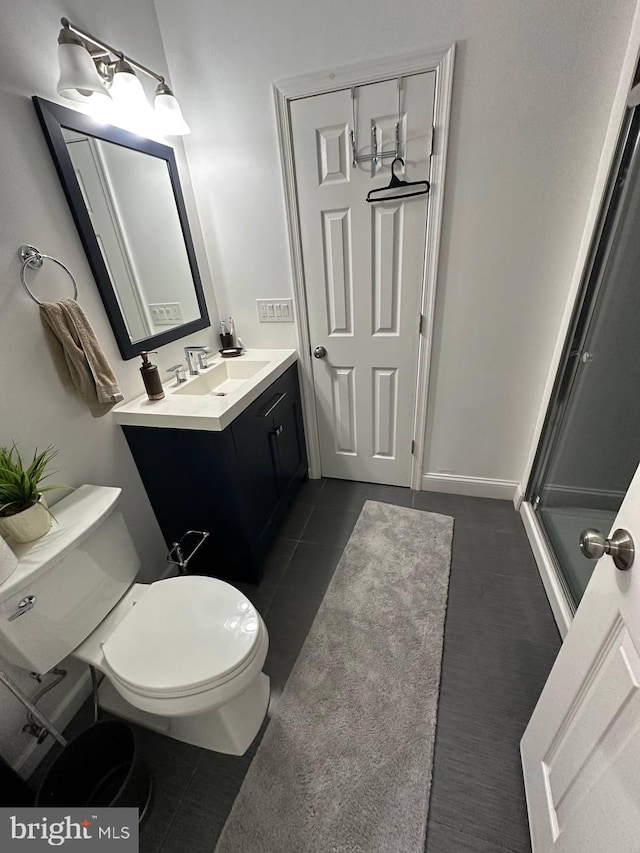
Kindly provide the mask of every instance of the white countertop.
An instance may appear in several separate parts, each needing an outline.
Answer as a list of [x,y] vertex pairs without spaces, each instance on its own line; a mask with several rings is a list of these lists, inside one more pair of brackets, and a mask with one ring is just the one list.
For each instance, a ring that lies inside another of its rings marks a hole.
[[[130,401],[123,402],[113,409],[113,414],[117,422],[122,425],[214,431],[222,431],[264,391],[297,360],[297,352],[291,349],[250,349],[236,359],[224,359],[219,355],[211,359],[209,368],[196,377],[189,376],[187,382],[179,384],[174,379],[164,383],[165,398],[159,401],[150,401],[144,393]],[[189,394],[189,386],[205,376],[217,366],[226,361],[231,362],[249,362],[254,361],[269,362],[252,377],[243,381],[241,387],[222,396],[216,396],[214,391],[209,394]]]

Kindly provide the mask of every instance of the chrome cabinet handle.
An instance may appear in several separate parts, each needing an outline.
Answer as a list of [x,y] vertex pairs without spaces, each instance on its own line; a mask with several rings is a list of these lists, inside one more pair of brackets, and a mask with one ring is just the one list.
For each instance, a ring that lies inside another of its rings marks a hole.
[[268,417],[279,404],[288,394],[286,392],[282,392],[277,398],[273,404],[262,414],[262,417]]
[[20,600],[18,606],[18,610],[13,614],[9,617],[8,621],[13,621],[20,617],[33,608],[37,600],[35,595],[29,595]]
[[325,347],[321,345],[314,348],[313,354],[315,358],[321,359],[326,357],[327,351]]
[[604,554],[610,555],[616,567],[621,571],[628,571],[634,563],[635,549],[633,539],[630,533],[623,529],[617,529],[609,539],[605,539],[601,532],[595,529],[586,529],[580,534],[579,546],[583,555],[589,559],[599,560]]

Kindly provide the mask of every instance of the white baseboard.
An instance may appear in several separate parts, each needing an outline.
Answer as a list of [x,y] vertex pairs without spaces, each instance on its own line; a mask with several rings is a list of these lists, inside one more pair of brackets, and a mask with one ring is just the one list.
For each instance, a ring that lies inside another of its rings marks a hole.
[[557,574],[556,568],[530,503],[524,501],[520,508],[520,513],[538,569],[542,581],[560,633],[562,638],[566,636],[573,619],[573,614]]
[[[66,727],[91,694],[91,680],[88,670],[78,680],[64,696],[52,712],[47,713],[47,717],[60,732]],[[25,747],[16,760],[14,766],[23,778],[27,779],[46,755],[55,742],[50,734],[42,744],[38,745],[35,739]]]
[[462,476],[461,475],[434,473],[427,473],[422,476],[421,485],[421,490],[470,496],[509,500],[513,500],[519,484],[514,481]]

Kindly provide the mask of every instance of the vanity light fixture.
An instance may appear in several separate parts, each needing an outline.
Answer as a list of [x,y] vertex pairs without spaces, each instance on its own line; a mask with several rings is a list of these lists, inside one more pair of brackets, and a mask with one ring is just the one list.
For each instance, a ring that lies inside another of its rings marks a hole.
[[113,99],[120,102],[127,109],[132,109],[148,107],[148,102],[142,85],[129,62],[124,59],[118,59],[113,68],[113,75],[111,83],[111,94]]
[[111,96],[91,56],[82,40],[67,28],[63,27],[60,32],[58,39],[58,57],[60,73],[57,89],[59,94],[72,100],[86,102],[93,96],[97,94],[110,98]]
[[125,128],[144,134],[146,129],[150,132],[154,129],[163,134],[172,135],[170,129],[159,123],[154,115],[141,83],[128,61],[120,58],[113,67],[113,77],[110,89],[113,101],[112,108],[112,118],[115,124],[122,124]]
[[135,69],[158,81],[155,100],[155,119],[160,133],[170,136],[190,134],[190,129],[183,117],[179,104],[166,82],[164,77],[69,22],[63,17],[58,42],[60,73],[57,90],[60,95],[69,99],[95,105],[100,101],[104,103],[111,102],[116,111],[125,117],[140,118],[150,113],[150,106]]
[[167,135],[185,135],[190,133],[190,129],[184,118],[179,104],[172,91],[165,82],[160,82],[157,87],[155,97],[155,114]]

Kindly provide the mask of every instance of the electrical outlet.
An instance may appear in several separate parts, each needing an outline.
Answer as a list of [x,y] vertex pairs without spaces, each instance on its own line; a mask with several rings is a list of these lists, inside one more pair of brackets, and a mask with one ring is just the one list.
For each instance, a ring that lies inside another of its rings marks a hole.
[[292,299],[288,298],[280,299],[260,299],[256,300],[258,318],[261,323],[276,322],[293,322],[294,318],[293,313]]
[[151,317],[155,325],[165,325],[174,326],[184,324],[181,304],[176,302],[174,303],[153,303],[148,305],[151,315]]

